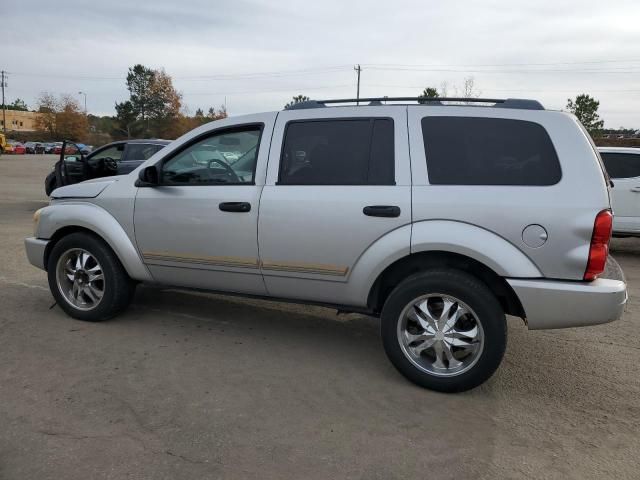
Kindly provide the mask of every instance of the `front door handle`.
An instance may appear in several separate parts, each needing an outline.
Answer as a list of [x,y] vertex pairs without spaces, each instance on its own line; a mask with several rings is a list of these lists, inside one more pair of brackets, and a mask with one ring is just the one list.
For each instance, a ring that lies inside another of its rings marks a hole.
[[373,206],[367,206],[363,208],[363,213],[368,216],[385,217],[399,217],[401,212],[400,207],[396,206],[380,205],[375,205]]
[[223,202],[219,204],[219,210],[227,212],[249,212],[251,209],[251,204],[247,202]]
[[635,186],[637,187],[633,187],[629,190],[632,192],[636,193],[640,193],[640,186]]

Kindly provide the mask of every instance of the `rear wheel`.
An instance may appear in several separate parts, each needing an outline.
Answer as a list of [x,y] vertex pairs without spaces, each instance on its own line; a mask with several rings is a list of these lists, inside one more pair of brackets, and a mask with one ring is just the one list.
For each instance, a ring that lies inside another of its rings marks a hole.
[[442,269],[423,272],[409,277],[397,286],[385,303],[382,313],[382,337],[386,353],[393,364],[403,375],[416,384],[431,389],[446,392],[458,392],[474,388],[490,378],[501,362],[506,346],[506,321],[501,305],[488,287],[475,277],[464,272],[451,269]]
[[107,244],[97,237],[87,233],[79,232],[68,235],[57,242],[51,252],[48,262],[48,277],[50,289],[56,301],[65,312],[75,318],[88,321],[102,321],[117,315],[129,305],[135,290],[135,284],[129,277],[117,257]]

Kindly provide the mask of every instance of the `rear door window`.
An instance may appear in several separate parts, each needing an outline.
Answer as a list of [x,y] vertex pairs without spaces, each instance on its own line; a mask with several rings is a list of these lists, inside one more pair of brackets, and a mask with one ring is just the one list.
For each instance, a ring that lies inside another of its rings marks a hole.
[[286,128],[279,173],[279,184],[288,185],[394,185],[394,137],[393,120],[386,118],[363,118],[359,119],[306,120],[289,122]]
[[146,160],[154,154],[163,147],[162,145],[148,144],[141,144],[131,143],[127,145],[126,160]]
[[101,159],[110,158],[117,161],[121,160],[122,155],[126,144],[116,144],[98,152],[91,156],[91,160],[97,160]]
[[616,179],[631,178],[640,177],[640,154],[626,153],[613,153],[601,152],[600,154],[604,163],[607,172],[611,178]]
[[433,184],[448,185],[506,185],[545,186],[557,184],[561,178],[561,170],[558,158],[550,138],[545,129],[537,123],[519,120],[478,117],[448,117],[430,116],[422,118],[422,129],[429,182]]

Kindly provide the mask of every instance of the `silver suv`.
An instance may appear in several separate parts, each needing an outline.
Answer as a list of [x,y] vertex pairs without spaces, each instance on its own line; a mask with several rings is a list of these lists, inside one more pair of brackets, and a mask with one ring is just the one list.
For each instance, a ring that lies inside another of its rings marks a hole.
[[419,385],[441,391],[461,391],[480,385],[496,371],[505,351],[507,330],[505,314],[521,317],[531,330],[593,325],[619,319],[627,299],[625,281],[600,278],[606,264],[612,222],[608,181],[598,154],[578,121],[569,114],[547,110],[532,100],[463,100],[468,104],[387,98],[359,100],[364,106],[348,100],[304,102],[284,111],[228,118],[201,126],[162,149],[129,175],[89,181],[56,189],[51,204],[35,213],[35,236],[25,241],[30,263],[47,271],[50,288],[57,303],[72,317],[95,322],[118,315],[130,302],[138,281],[331,306],[343,311],[380,316],[382,341],[389,359],[402,374]]

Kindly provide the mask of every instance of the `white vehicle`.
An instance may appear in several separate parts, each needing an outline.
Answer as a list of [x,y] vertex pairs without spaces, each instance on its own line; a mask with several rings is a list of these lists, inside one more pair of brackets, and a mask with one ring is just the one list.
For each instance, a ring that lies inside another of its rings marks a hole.
[[[65,186],[52,192],[52,204],[35,213],[35,236],[25,241],[30,263],[47,270],[51,292],[61,308],[76,319],[102,321],[121,313],[131,300],[138,281],[323,305],[380,317],[382,342],[389,359],[401,373],[418,385],[442,391],[459,391],[473,388],[489,378],[500,363],[506,347],[506,314],[522,317],[530,329],[548,329],[599,324],[619,319],[627,299],[624,280],[598,277],[605,271],[612,222],[608,183],[597,153],[574,115],[546,110],[536,100],[464,100],[478,105],[446,105],[447,98],[420,104],[421,99],[374,99],[319,101],[304,102],[284,111],[227,118],[201,126],[162,149],[131,174]],[[212,145],[233,146],[240,156],[231,164]]]
[[606,169],[613,183],[611,190],[611,202],[614,215],[613,228],[613,233],[618,236],[640,236],[640,148],[620,147],[598,147],[599,151]]

